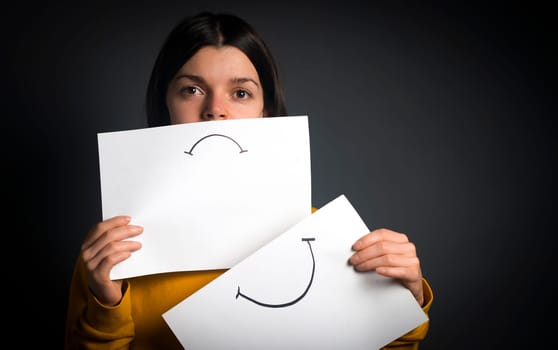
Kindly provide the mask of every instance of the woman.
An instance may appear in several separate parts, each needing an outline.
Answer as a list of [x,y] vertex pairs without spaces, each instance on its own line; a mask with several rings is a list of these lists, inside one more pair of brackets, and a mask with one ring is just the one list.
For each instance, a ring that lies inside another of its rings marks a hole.
[[[223,119],[273,117],[287,114],[277,68],[269,49],[251,26],[238,17],[225,14],[201,13],[178,24],[168,36],[156,60],[149,83],[146,102],[149,126],[155,126]],[[120,349],[183,349],[161,315],[165,312],[220,275],[224,270],[169,273],[144,276],[123,280],[109,280],[110,270],[142,246],[132,238],[142,233],[142,227],[129,224],[132,218],[122,215],[95,224],[88,233],[81,247],[81,253],[76,264],[70,291],[66,330],[65,349],[101,348]],[[404,234],[385,229],[377,229],[360,238],[352,247],[355,252],[348,262],[358,271],[375,271],[379,274],[399,279],[411,292],[424,311],[428,313],[432,300],[432,292],[422,274],[415,247]],[[406,349],[416,349],[428,330],[428,321],[388,346]]]

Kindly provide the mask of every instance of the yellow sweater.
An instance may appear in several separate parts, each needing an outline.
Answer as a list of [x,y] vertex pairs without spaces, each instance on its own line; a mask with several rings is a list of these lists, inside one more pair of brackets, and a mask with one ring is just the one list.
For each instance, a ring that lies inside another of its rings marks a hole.
[[[67,317],[65,346],[65,350],[76,349],[161,349],[170,350],[183,348],[161,315],[168,310],[222,274],[225,270],[168,273],[143,276],[129,279],[124,283],[125,292],[119,305],[112,307],[103,306],[89,290],[83,261],[80,257],[76,263],[70,289]],[[418,349],[419,342],[425,337],[428,330],[428,321],[390,344],[387,348],[402,349]],[[425,301],[423,309],[427,315],[433,299],[432,291],[426,280],[423,280]]]

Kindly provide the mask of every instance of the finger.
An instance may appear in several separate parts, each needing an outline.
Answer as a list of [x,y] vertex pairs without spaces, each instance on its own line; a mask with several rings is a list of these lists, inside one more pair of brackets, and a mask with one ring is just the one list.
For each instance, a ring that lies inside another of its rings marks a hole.
[[[118,263],[128,258],[132,252],[139,250],[141,247],[141,242],[126,240],[124,241],[113,241],[104,246],[98,253],[88,259],[84,258],[87,270],[94,274],[102,266],[109,264],[107,268],[109,272],[112,267]],[[109,275],[106,271],[102,273],[106,276]]]
[[352,265],[357,265],[365,261],[374,259],[386,255],[391,255],[416,256],[416,249],[415,245],[411,242],[400,243],[396,242],[388,241],[380,241],[370,246],[356,252],[350,257],[349,262]]
[[401,243],[409,241],[406,234],[383,228],[381,228],[372,231],[365,235],[360,238],[353,244],[352,249],[359,250],[372,245],[380,241],[385,241],[401,242]]
[[410,267],[415,268],[419,266],[419,262],[418,257],[414,256],[392,255],[384,255],[373,259],[365,260],[357,264],[353,264],[354,268],[358,271],[372,271],[381,268],[408,268]]
[[100,222],[94,225],[89,231],[82,245],[82,250],[86,249],[96,241],[101,235],[107,231],[116,227],[126,225],[130,222],[131,218],[128,216],[116,216],[109,219]]
[[421,277],[420,270],[415,268],[411,266],[412,267],[378,267],[376,270],[377,273],[383,276],[394,278],[398,279],[404,282],[409,281],[416,281],[422,278]]
[[125,250],[117,253],[105,256],[100,260],[96,263],[95,268],[91,270],[91,275],[94,277],[95,281],[101,282],[110,281],[110,272],[115,265],[129,258],[132,254],[132,250]]
[[[140,226],[132,225],[125,225],[112,228],[109,230],[102,233],[94,242],[90,243],[88,247],[82,251],[82,255],[85,260],[89,260],[98,254],[100,250],[104,249],[104,247],[112,242],[125,240],[136,236],[142,233],[144,229]],[[86,246],[85,242],[83,246]]]

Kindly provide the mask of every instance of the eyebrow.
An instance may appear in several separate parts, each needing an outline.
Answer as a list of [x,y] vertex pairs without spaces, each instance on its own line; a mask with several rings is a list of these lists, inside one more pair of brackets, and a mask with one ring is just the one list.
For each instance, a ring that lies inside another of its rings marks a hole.
[[[199,84],[206,84],[205,80],[201,77],[196,75],[186,74],[180,74],[173,80],[179,80],[183,78],[185,78],[193,81]],[[246,77],[236,77],[238,78],[234,78],[230,79],[230,82],[234,84],[241,84],[245,83],[250,82],[257,86],[259,88],[260,86],[254,79]]]

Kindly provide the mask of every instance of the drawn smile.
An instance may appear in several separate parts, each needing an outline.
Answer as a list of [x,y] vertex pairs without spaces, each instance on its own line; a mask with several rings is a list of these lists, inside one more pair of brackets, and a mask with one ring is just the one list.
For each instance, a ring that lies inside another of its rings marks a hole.
[[310,288],[312,284],[315,271],[315,260],[310,242],[311,241],[315,241],[315,238],[302,238],[302,241],[306,241],[308,245],[311,255],[313,264],[311,276],[308,284],[305,290],[300,296],[293,300],[285,303],[277,304],[271,304],[262,302],[254,299],[240,292],[240,287],[239,285],[236,296],[237,300],[239,296],[256,304],[264,307],[277,308],[287,307],[293,305],[303,299],[307,293]]

